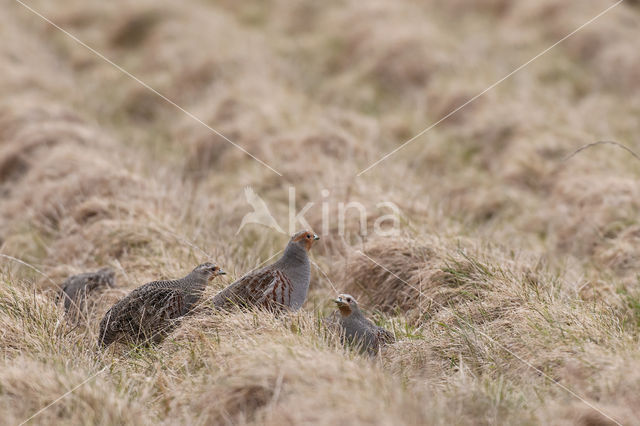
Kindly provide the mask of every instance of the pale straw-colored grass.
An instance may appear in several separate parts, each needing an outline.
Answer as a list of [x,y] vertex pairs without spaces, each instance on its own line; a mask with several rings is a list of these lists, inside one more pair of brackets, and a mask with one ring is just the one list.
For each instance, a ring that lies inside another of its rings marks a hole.
[[[471,1],[378,2],[196,1],[38,2],[27,3],[282,173],[280,177],[15,3],[0,10],[0,245],[0,321],[0,407],[5,423],[19,423],[56,401],[30,421],[35,424],[577,424],[637,424],[640,361],[639,162],[616,146],[595,146],[564,161],[578,147],[599,140],[615,140],[638,152],[640,10],[635,2],[625,2],[359,178],[356,174],[598,13],[612,3]],[[289,185],[294,185],[297,210],[314,201],[306,217],[322,239],[312,253],[314,264],[309,298],[302,311],[277,317],[262,311],[215,313],[200,310],[185,320],[161,345],[149,348],[115,346],[99,352],[96,339],[99,320],[111,305],[137,286],[155,279],[182,277],[201,261],[214,260],[230,273],[207,288],[206,298],[284,248],[288,237],[252,224],[235,234],[249,207],[244,201],[244,187],[251,186],[266,202],[282,228],[287,228]],[[323,325],[336,292],[352,293],[370,318],[394,332],[398,341],[374,359],[343,348],[334,332]],[[117,286],[97,296],[76,325],[65,318],[54,297],[65,276],[110,265],[116,272]],[[399,233],[385,237],[370,235],[383,200],[399,206]],[[355,201],[366,207],[367,236],[361,232],[356,211],[349,210],[340,236],[339,204]],[[331,222],[323,228],[323,202]]]

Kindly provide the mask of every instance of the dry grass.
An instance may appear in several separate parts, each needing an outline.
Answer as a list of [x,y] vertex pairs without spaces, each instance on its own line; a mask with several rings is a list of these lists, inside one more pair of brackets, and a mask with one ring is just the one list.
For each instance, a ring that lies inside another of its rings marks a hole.
[[[640,114],[637,41],[640,37],[640,8],[629,0],[359,178],[354,175],[610,5],[606,2],[511,2],[496,0],[336,2],[282,1],[91,2],[72,0],[56,5],[34,0],[29,4],[281,172],[281,178],[15,3],[2,9],[0,19],[0,253],[20,259],[32,267],[0,256],[0,409],[7,424],[20,423],[89,377],[93,378],[31,420],[38,424],[611,424],[610,420],[554,383],[561,383],[622,424],[637,424],[640,417],[640,288],[640,186],[637,160],[616,146],[597,146],[563,162],[577,147],[598,140],[616,140],[639,152]],[[289,185],[295,185],[297,209],[315,201],[305,218],[323,238],[312,256],[321,270],[313,270],[309,300],[300,312],[276,318],[266,312],[198,313],[181,324],[160,346],[147,349],[115,347],[101,354],[96,347],[97,322],[110,305],[136,286],[153,279],[181,276],[199,262],[212,258],[231,274],[208,289],[208,296],[280,250],[288,238],[252,224],[235,234],[245,213],[244,188],[250,185],[286,228]],[[374,360],[344,349],[320,319],[330,312],[335,291],[353,293],[369,316],[394,332],[399,340]],[[101,294],[78,325],[65,320],[54,293],[67,275],[104,266],[114,268],[118,286]],[[357,202],[367,207],[367,231],[385,211],[377,203],[390,200],[401,208],[399,234],[389,237],[362,235],[355,210],[349,210],[342,236],[338,225],[339,203]],[[323,201],[332,221],[323,228]]]

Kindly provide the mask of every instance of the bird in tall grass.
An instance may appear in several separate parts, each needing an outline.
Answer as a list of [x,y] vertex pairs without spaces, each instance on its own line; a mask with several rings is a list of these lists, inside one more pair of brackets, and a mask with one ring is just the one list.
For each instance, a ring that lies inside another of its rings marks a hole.
[[125,341],[131,343],[141,344],[159,343],[177,324],[177,320],[190,312],[201,298],[203,292],[208,282],[218,276],[226,273],[215,264],[206,262],[198,266],[190,273],[181,279],[150,282],[134,290],[110,308],[101,321],[98,342],[101,347],[106,347],[117,341]]
[[393,334],[387,330],[374,324],[371,320],[367,319],[361,311],[355,298],[348,294],[340,294],[334,301],[338,307],[338,311],[334,313],[332,320],[339,325],[341,337],[343,344],[355,346],[362,352],[366,352],[372,355],[377,354],[380,348],[385,345],[395,342],[395,338]]
[[281,258],[272,264],[247,274],[233,283],[216,295],[213,299],[213,306],[219,309],[228,309],[234,306],[248,307],[253,306],[258,306],[273,310],[287,309],[298,310],[303,304],[306,299],[310,281],[310,264],[308,253],[319,237],[310,231],[300,231],[292,236]]
[[78,319],[87,308],[87,303],[90,297],[108,288],[115,286],[115,272],[110,268],[102,268],[97,271],[78,274],[69,277],[60,285],[61,289],[56,298],[57,303],[62,298],[65,313],[73,319]]

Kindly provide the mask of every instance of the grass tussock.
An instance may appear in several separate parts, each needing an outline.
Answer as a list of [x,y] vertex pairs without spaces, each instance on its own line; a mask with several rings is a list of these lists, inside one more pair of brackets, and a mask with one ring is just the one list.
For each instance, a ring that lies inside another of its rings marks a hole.
[[[637,159],[615,146],[597,146],[565,160],[577,147],[596,140],[615,140],[638,152],[637,46],[640,10],[628,0],[360,176],[357,174],[612,4],[603,0],[584,4],[493,0],[437,2],[289,2],[281,0],[233,2],[90,2],[70,0],[54,5],[38,0],[28,4],[281,173],[282,178],[16,4],[0,10],[0,90],[0,336],[0,407],[6,423],[19,423],[53,403],[31,420],[35,424],[612,424],[636,424],[638,417],[640,311]],[[312,252],[314,264],[308,301],[300,312],[278,316],[260,311],[213,313],[200,310],[184,320],[160,345],[149,347],[114,346],[103,352],[97,350],[97,325],[108,308],[135,287],[151,280],[181,277],[204,260],[214,261],[230,273],[207,288],[205,299],[283,249],[288,237],[253,223],[237,230],[250,208],[243,196],[247,185],[264,200],[281,228],[288,230],[289,202],[297,213],[310,202],[305,218],[322,239]],[[321,321],[332,312],[335,292],[352,294],[370,319],[393,332],[397,340],[373,359],[341,346],[339,337]],[[116,270],[116,286],[97,295],[84,307],[79,321],[68,321],[54,296],[66,276],[106,266]],[[398,233],[372,236],[380,215],[394,217]],[[596,410],[556,384],[570,388]]]

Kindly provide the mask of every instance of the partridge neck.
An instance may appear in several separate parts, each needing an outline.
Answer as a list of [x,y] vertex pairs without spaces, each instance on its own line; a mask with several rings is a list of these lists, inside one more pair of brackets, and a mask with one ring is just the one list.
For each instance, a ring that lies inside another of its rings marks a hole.
[[187,287],[194,290],[198,290],[203,291],[205,288],[208,280],[207,277],[201,274],[192,272],[183,279]]
[[307,251],[302,247],[297,244],[289,243],[283,255],[273,266],[283,272],[293,284],[293,288],[291,298],[291,307],[295,310],[301,307],[306,298],[308,290],[310,277],[310,265]]
[[338,307],[340,314],[344,317],[348,317],[352,312],[351,308],[347,305],[340,305]]
[[357,320],[364,318],[363,314],[362,313],[357,306],[355,306],[351,309],[350,310],[350,317],[354,319],[354,320],[358,319]]
[[289,243],[285,249],[283,255],[279,261],[279,263],[285,264],[288,266],[294,266],[299,265],[308,264],[308,258],[307,251],[303,248],[298,245],[299,244]]
[[184,279],[185,285],[183,288],[185,298],[185,302],[187,309],[191,309],[192,306],[199,301],[200,298],[206,287],[208,279],[204,276],[200,274],[195,273],[191,273]]

